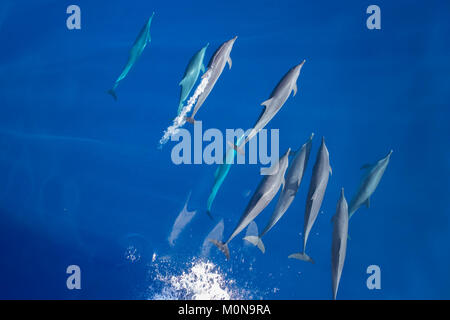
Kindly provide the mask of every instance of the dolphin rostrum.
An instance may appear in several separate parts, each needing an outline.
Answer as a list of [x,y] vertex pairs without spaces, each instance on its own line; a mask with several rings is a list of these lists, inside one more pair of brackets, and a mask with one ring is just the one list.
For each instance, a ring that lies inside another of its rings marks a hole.
[[[217,193],[229,172],[235,156],[237,155],[235,148],[230,148],[227,152],[224,158],[224,162],[221,164],[219,166],[216,170],[214,178],[214,183],[207,201],[207,213],[210,218],[212,218],[211,211],[212,204],[215,198]],[[239,145],[242,140],[246,135],[242,135],[237,141],[236,144]]]
[[386,157],[380,160],[374,164],[366,164],[360,168],[366,170],[356,194],[353,198],[350,203],[349,210],[349,219],[364,203],[369,209],[370,205],[370,197],[376,189],[386,169],[393,151],[391,150]]
[[326,189],[329,177],[332,172],[329,160],[329,153],[325,144],[324,138],[322,138],[322,142],[314,165],[310,184],[306,202],[304,221],[303,244],[303,253],[290,254],[289,258],[293,258],[314,263],[314,261],[305,253],[307,240],[310,232],[319,212]]
[[208,76],[208,81],[204,90],[199,97],[191,116],[186,118],[187,122],[194,123],[195,119],[194,118],[199,109],[202,105],[212,90],[215,84],[223,71],[224,68],[227,62],[231,70],[232,62],[230,55],[231,51],[236,40],[237,36],[234,37],[234,38],[223,43],[216,51],[210,60],[207,69],[207,71],[203,74],[202,79]]
[[206,50],[209,44],[209,43],[197,52],[191,59],[185,71],[183,78],[179,84],[181,87],[179,106],[178,111],[178,116],[182,109],[184,101],[186,100],[195,84],[198,78],[200,71],[205,72],[205,67],[203,63],[204,58]]
[[333,224],[333,229],[331,253],[332,289],[333,299],[336,300],[336,297],[343,268],[346,254],[347,241],[348,235],[348,206],[344,194],[344,190],[342,187],[341,191],[341,195],[337,205],[336,213],[332,219]]
[[243,143],[241,147],[234,146],[240,153],[244,153],[244,151],[240,149],[243,148],[247,142],[255,136],[259,131],[263,129],[282,107],[285,103],[289,97],[291,93],[295,96],[297,92],[297,80],[300,74],[302,67],[305,62],[304,59],[301,63],[295,66],[288,71],[279,82],[275,88],[272,92],[268,100],[264,101],[261,105],[265,107],[264,108],[255,124],[253,128],[247,136]]
[[272,200],[274,198],[283,183],[283,190],[285,184],[284,177],[288,164],[288,159],[290,152],[290,147],[283,156],[279,160],[277,171],[270,175],[265,175],[258,186],[246,208],[239,221],[238,224],[228,239],[225,243],[217,240],[210,239],[210,241],[218,247],[225,255],[228,261],[229,255],[228,243],[246,227],[251,222],[255,219]]
[[150,26],[154,15],[154,11],[152,15],[148,20],[141,30],[130,51],[128,60],[122,72],[115,82],[113,87],[107,92],[112,95],[115,100],[117,100],[117,96],[115,91],[120,81],[125,78],[142,53],[147,44],[151,42],[150,30]]
[[294,153],[295,155],[286,174],[286,186],[280,194],[276,207],[271,217],[269,222],[263,231],[257,236],[250,236],[243,238],[254,245],[256,245],[264,254],[265,248],[261,239],[281,218],[290,206],[296,195],[303,177],[308,161],[312,144],[312,139],[314,135],[312,133],[309,139],[299,150]]

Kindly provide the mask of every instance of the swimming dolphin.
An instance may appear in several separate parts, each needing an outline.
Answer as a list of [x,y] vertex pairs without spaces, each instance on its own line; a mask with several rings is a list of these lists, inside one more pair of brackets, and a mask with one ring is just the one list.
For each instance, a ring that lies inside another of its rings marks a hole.
[[199,97],[191,116],[186,118],[187,122],[194,123],[195,119],[194,120],[195,115],[206,99],[212,90],[215,84],[223,71],[223,70],[227,62],[229,65],[230,70],[232,66],[232,61],[230,55],[231,51],[236,40],[237,36],[232,39],[227,41],[220,46],[216,51],[210,60],[207,69],[207,71],[203,74],[202,79],[208,76],[208,81],[204,90]]
[[257,236],[253,236],[245,237],[244,239],[255,245],[264,253],[265,249],[264,245],[261,239],[281,218],[290,206],[296,195],[306,169],[311,149],[313,134],[312,134],[308,141],[298,150],[294,153],[295,155],[289,168],[286,174],[286,185],[280,195],[275,209],[271,217],[269,222],[263,231]]
[[206,50],[209,44],[209,43],[197,52],[191,59],[185,71],[183,78],[179,84],[181,87],[179,106],[178,111],[178,116],[183,108],[183,103],[188,97],[198,78],[200,71],[205,72],[205,67],[203,63],[204,58]]
[[[211,211],[212,204],[215,198],[217,193],[226,177],[231,168],[232,163],[234,158],[237,154],[235,149],[230,148],[225,155],[224,162],[220,164],[215,173],[214,183],[207,201],[207,213],[210,218],[212,218]],[[237,139],[236,143],[239,147],[241,141],[244,137],[244,135]]]
[[117,100],[117,96],[115,91],[120,81],[125,78],[142,53],[147,44],[151,42],[150,30],[150,26],[154,15],[154,11],[152,15],[148,20],[141,30],[130,51],[128,60],[122,72],[118,78],[115,82],[113,87],[107,92],[112,95],[115,100]]
[[305,62],[304,59],[301,63],[295,66],[288,71],[279,82],[275,88],[272,92],[268,100],[264,101],[261,105],[265,107],[264,108],[254,126],[244,141],[242,145],[238,150],[236,145],[235,147],[240,153],[244,153],[244,151],[240,149],[262,129],[266,126],[271,119],[272,119],[285,103],[293,90],[295,96],[297,92],[297,80],[300,74],[302,67]]
[[210,241],[218,247],[225,255],[228,261],[229,255],[228,243],[246,227],[249,223],[253,221],[272,200],[275,197],[282,184],[284,189],[285,184],[284,179],[284,175],[288,166],[288,159],[291,149],[289,148],[284,155],[280,158],[277,171],[271,175],[265,175],[258,186],[233,232],[225,243],[221,241],[210,239]]
[[391,150],[386,157],[380,160],[374,164],[367,164],[361,167],[361,169],[365,169],[366,171],[361,181],[360,185],[356,194],[353,198],[350,203],[349,214],[349,219],[364,203],[369,209],[370,205],[370,197],[376,189],[386,169],[393,151]]
[[329,153],[325,144],[324,138],[322,138],[322,142],[313,168],[312,176],[306,201],[305,216],[304,215],[303,249],[303,253],[290,254],[289,258],[293,258],[314,263],[314,262],[305,252],[307,240],[312,227],[318,215],[326,189],[330,173],[332,175],[332,171],[329,160]]
[[346,254],[347,241],[348,235],[348,206],[344,194],[344,190],[342,187],[341,191],[341,195],[337,205],[336,214],[333,216],[332,221],[334,223],[333,230],[332,241],[331,254],[332,284],[332,288],[333,300],[336,300],[336,297],[343,268]]

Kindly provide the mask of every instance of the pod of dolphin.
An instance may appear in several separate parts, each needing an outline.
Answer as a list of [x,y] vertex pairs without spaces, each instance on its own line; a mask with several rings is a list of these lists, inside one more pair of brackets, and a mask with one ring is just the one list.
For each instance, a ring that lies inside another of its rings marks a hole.
[[[312,146],[313,134],[296,152],[289,148],[280,158],[275,170],[262,178],[237,224],[225,242],[214,239],[208,239],[221,250],[228,260],[230,256],[229,243],[251,223],[271,202],[281,188],[280,194],[273,213],[265,228],[256,236],[245,236],[245,240],[257,247],[265,254],[266,249],[261,238],[274,227],[287,211],[297,194],[306,170]],[[392,150],[386,156],[375,163],[362,166],[364,173],[356,193],[348,205],[342,187],[335,214],[332,218],[333,228],[331,252],[332,298],[336,298],[346,254],[349,220],[362,205],[370,206],[370,198],[375,191],[390,161]],[[230,169],[237,152],[244,153],[245,144],[258,134],[271,120],[283,106],[291,95],[295,96],[297,92],[297,81],[305,60],[293,67],[284,75],[272,92],[268,99],[261,104],[264,108],[252,129],[232,143],[224,158],[223,164],[219,165],[215,173],[214,183],[207,201],[206,213],[212,218],[211,211],[213,202]],[[186,113],[184,104],[202,72],[203,86],[191,115],[184,117],[184,122],[195,123],[195,116],[216,84],[227,63],[231,70],[232,64],[230,54],[237,36],[220,45],[205,68],[203,62],[209,42],[190,59],[182,79],[179,84],[181,86],[178,115]],[[305,205],[304,218],[302,252],[288,255],[292,258],[313,263],[314,261],[306,252],[306,246],[309,235],[318,216],[327,187],[329,178],[332,173],[329,154],[323,137],[313,168]],[[154,14],[153,13],[141,30],[130,51],[128,60],[123,70],[108,93],[117,100],[116,89],[118,85],[128,74],[150,41],[150,27]],[[289,155],[293,159],[289,166]]]

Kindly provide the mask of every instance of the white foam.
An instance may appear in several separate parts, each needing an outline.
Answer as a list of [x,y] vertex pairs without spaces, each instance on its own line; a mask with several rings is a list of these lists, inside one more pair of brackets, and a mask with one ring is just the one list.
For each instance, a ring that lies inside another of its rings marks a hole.
[[181,271],[171,262],[165,261],[160,264],[156,264],[156,269],[152,281],[152,287],[150,289],[149,299],[160,300],[221,300],[244,299],[251,298],[246,290],[238,289],[234,280],[228,279],[225,273],[211,261],[199,259],[194,259],[189,263]]
[[186,117],[187,113],[189,113],[196,102],[198,98],[204,91],[211,75],[211,71],[209,69],[204,75],[201,82],[197,87],[194,93],[188,101],[187,105],[183,107],[179,115],[173,120],[173,124],[166,129],[163,136],[159,142],[161,146],[168,142],[171,137],[175,135],[179,132],[179,128],[183,126],[186,122]]

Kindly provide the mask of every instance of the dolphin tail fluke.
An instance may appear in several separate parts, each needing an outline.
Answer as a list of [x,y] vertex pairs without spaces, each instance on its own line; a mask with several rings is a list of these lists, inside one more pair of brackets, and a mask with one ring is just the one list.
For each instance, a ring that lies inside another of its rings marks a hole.
[[114,99],[116,102],[117,100],[117,96],[114,88],[111,89],[106,92],[111,95]]
[[214,217],[212,215],[210,210],[207,210],[206,213],[211,220],[214,220]]
[[313,264],[315,263],[314,260],[304,253],[295,253],[290,255],[289,254],[288,258],[292,258],[297,259],[303,261],[309,262]]
[[262,253],[265,253],[265,248],[263,243],[260,237],[256,236],[247,236],[243,239],[258,247]]
[[230,255],[229,254],[229,249],[226,243],[224,243],[221,241],[216,240],[212,239],[209,239],[209,241],[218,247],[221,252],[225,255],[227,260],[229,260]]
[[227,141],[228,145],[234,149],[234,150],[242,155],[245,155],[245,151],[240,147],[239,147],[235,144],[234,144],[229,141]]
[[195,123],[195,119],[192,117],[186,117],[185,120],[190,123],[193,124]]

